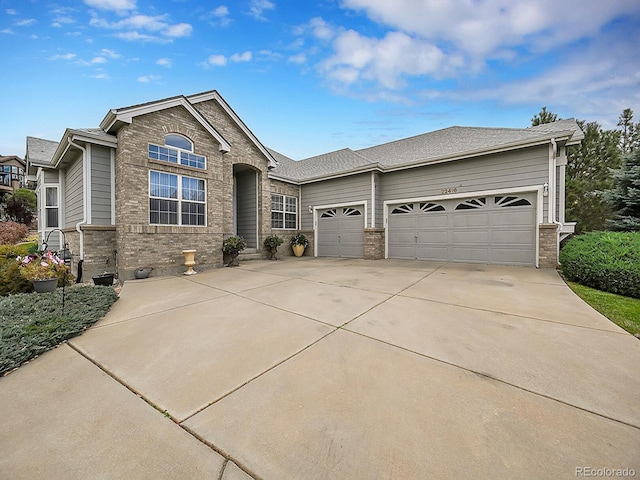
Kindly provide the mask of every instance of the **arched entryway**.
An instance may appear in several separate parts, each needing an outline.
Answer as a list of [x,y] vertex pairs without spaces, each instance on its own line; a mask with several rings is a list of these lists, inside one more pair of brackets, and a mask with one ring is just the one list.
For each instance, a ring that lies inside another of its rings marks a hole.
[[234,230],[234,234],[242,236],[247,243],[247,248],[258,248],[258,232],[260,208],[259,209],[260,194],[259,190],[260,184],[260,172],[248,165],[238,164],[233,166],[234,183],[233,198],[233,211],[234,217],[233,222]]

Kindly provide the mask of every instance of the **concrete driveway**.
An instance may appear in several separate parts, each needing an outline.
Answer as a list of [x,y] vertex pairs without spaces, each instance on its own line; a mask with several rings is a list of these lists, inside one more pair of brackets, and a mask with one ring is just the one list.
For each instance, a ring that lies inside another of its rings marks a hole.
[[527,268],[400,261],[288,258],[276,262],[253,261],[188,277],[166,277],[127,282],[111,312],[92,329],[0,380],[0,478],[96,479],[139,478],[165,479],[396,479],[453,478],[494,479],[569,478],[640,473],[640,342],[588,307],[567,288],[555,271]]

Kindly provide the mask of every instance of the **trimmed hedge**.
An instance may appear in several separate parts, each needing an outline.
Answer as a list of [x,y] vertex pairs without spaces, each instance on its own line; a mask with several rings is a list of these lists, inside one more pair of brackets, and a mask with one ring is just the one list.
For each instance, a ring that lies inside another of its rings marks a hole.
[[574,237],[563,248],[560,253],[561,270],[567,279],[596,289],[629,297],[640,298],[640,232],[595,232]]

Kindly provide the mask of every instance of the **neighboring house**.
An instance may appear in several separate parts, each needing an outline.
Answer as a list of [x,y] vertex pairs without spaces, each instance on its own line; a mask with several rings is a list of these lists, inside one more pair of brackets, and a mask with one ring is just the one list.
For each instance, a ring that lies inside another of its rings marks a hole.
[[13,191],[26,185],[26,175],[25,177],[26,161],[16,156],[0,156],[0,194],[7,193],[12,193]]
[[522,129],[454,127],[356,151],[345,149],[296,162],[262,145],[216,90],[190,96],[181,96],[109,111],[98,129],[67,129],[59,143],[27,137],[27,161],[29,174],[37,180],[41,237],[53,248],[61,247],[62,237],[57,229],[63,230],[77,264],[82,259],[85,277],[117,269],[121,278],[130,279],[138,267],[153,266],[157,275],[182,271],[182,249],[196,249],[199,267],[222,266],[222,240],[237,233],[246,239],[250,252],[262,252],[262,239],[273,232],[287,238],[300,230],[312,240],[305,255],[365,258],[402,258],[555,267],[560,239],[573,232],[573,224],[564,221],[564,178],[567,146],[578,144],[584,135],[573,119]]

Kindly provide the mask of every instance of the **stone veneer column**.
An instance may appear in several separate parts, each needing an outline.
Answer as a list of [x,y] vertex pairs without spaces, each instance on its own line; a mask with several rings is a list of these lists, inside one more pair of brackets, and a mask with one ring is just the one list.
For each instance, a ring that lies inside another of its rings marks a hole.
[[366,259],[373,260],[384,259],[385,249],[385,230],[382,228],[366,228],[364,231],[364,258]]
[[539,268],[556,268],[558,264],[557,252],[558,244],[557,246],[558,238],[558,225],[554,224],[539,224]]

